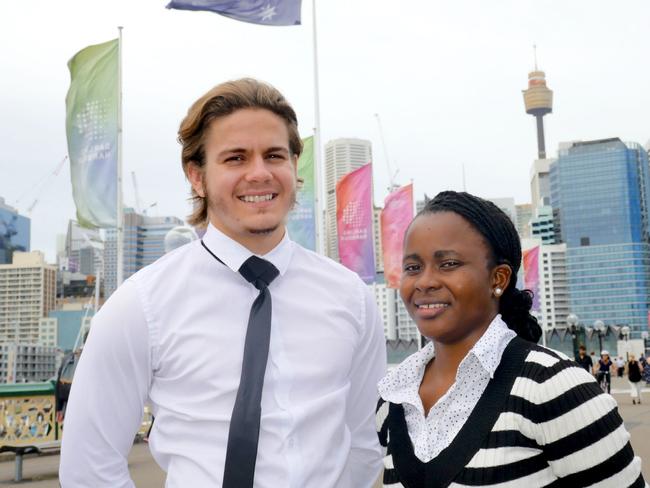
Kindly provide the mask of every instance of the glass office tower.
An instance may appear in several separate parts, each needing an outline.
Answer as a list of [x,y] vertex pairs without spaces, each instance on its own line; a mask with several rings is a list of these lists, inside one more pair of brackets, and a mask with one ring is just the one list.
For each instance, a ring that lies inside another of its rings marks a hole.
[[609,325],[628,325],[632,328],[631,339],[638,339],[648,326],[648,303],[650,288],[650,252],[648,218],[650,183],[647,152],[639,145],[614,139],[574,143],[560,150],[559,158],[551,167],[551,201],[554,213],[558,216],[562,241],[566,243],[571,312],[577,314],[582,325],[591,326],[598,319]]

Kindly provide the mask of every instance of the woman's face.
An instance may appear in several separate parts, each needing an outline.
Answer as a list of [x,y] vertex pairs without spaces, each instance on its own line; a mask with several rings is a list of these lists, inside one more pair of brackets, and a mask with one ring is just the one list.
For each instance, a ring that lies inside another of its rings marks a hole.
[[422,335],[441,343],[454,344],[468,339],[477,341],[498,312],[498,300],[495,295],[495,288],[505,290],[510,278],[511,271],[508,265],[490,266],[490,251],[482,235],[469,224],[464,218],[453,212],[440,212],[421,215],[412,222],[405,237],[400,293],[409,313],[416,323]]

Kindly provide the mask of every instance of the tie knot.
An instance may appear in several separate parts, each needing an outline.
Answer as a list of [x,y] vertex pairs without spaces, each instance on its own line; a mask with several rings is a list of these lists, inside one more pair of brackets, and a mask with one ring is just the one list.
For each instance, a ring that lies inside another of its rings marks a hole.
[[279,275],[278,269],[270,262],[255,256],[251,256],[240,267],[239,272],[247,281],[251,283],[259,290],[261,290],[268,287],[273,280]]

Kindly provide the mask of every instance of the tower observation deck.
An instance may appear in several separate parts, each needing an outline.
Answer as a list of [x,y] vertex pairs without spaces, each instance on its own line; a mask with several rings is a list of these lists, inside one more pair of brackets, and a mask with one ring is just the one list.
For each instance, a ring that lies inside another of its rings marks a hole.
[[531,115],[535,116],[537,125],[538,159],[545,159],[546,157],[543,118],[545,115],[552,112],[553,92],[546,85],[545,72],[538,70],[536,65],[534,70],[528,74],[528,89],[523,90],[523,94],[526,112]]

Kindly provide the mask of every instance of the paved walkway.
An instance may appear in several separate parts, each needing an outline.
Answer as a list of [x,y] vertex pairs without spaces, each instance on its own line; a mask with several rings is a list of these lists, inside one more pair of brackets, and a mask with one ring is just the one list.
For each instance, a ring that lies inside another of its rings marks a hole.
[[[614,377],[612,393],[615,397],[619,405],[619,410],[631,435],[631,442],[636,454],[642,458],[644,477],[650,481],[650,389],[646,388],[644,392],[644,403],[640,405],[633,405],[628,392],[627,381]],[[58,488],[57,472],[59,459],[58,455],[35,456],[31,455],[24,458],[24,481],[20,483],[13,483],[14,469],[14,464],[13,460],[0,463],[0,487]],[[138,488],[160,488],[164,486],[164,473],[151,458],[147,443],[135,444],[129,457],[129,466],[132,478]]]

